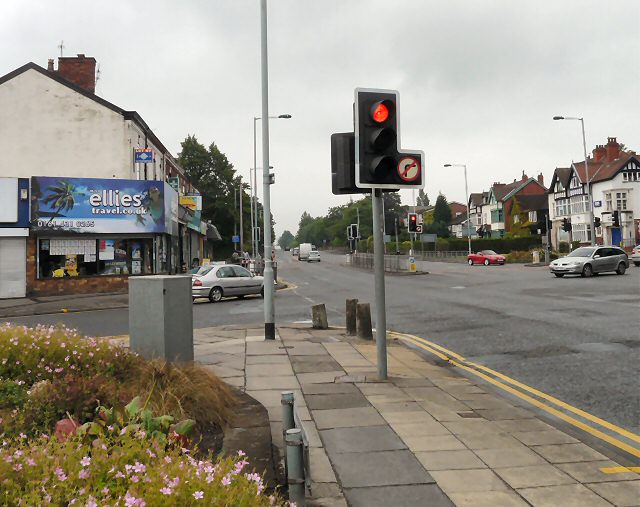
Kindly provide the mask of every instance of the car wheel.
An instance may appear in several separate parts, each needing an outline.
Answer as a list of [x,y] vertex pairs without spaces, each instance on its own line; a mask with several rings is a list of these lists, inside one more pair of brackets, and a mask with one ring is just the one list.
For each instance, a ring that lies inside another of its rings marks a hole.
[[263,299],[264,297],[264,287],[262,287],[260,291],[260,295]]
[[583,268],[581,275],[583,277],[591,277],[593,274],[593,270],[591,265],[590,264],[586,264]]
[[626,266],[624,262],[621,262],[618,266],[616,273],[619,275],[624,275],[626,271]]
[[490,261],[487,259],[484,260],[484,265],[487,266],[490,264]]
[[474,263],[472,259],[468,259],[468,264],[471,266],[473,266]]
[[638,267],[640,267],[640,262],[634,262],[634,265]]
[[213,287],[210,292],[208,297],[209,297],[210,302],[214,303],[218,302],[222,299],[223,295],[223,290],[219,287]]
[[555,276],[559,278],[562,278],[564,275],[564,273],[554,273]]

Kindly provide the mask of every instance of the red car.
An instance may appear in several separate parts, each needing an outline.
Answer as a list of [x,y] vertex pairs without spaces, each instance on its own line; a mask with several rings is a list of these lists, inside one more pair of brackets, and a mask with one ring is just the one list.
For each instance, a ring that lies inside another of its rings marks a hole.
[[506,257],[495,252],[491,250],[484,250],[475,254],[471,254],[467,257],[469,265],[479,264],[483,264],[487,266],[491,264],[504,265],[506,261]]

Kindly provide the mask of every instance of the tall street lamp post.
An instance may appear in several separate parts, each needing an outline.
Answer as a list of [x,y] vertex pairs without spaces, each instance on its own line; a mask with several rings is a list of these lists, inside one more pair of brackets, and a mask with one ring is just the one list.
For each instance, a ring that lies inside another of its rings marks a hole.
[[[251,213],[252,235],[252,255],[255,260],[256,254],[258,250],[258,241],[255,233],[258,227],[257,200],[257,160],[256,147],[256,121],[263,119],[260,117],[253,117],[253,155],[254,161],[252,171],[253,177],[251,178],[251,187],[252,191],[251,202]],[[283,114],[276,116],[269,116],[268,119],[289,119],[293,116],[289,114]]]
[[471,254],[471,227],[470,212],[469,199],[467,179],[467,168],[465,164],[445,164],[444,167],[464,167],[465,190],[467,213],[468,242],[468,253]]
[[578,120],[581,122],[583,145],[584,160],[586,177],[586,182],[589,211],[589,226],[591,231],[590,238],[590,245],[595,246],[595,231],[594,222],[593,207],[589,174],[587,155],[584,121],[583,117],[574,117],[554,116],[552,120]]

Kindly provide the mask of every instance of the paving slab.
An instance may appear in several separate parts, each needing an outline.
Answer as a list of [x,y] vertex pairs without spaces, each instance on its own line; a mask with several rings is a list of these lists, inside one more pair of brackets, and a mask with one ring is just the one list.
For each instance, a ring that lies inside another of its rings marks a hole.
[[523,466],[540,465],[544,465],[548,463],[534,452],[523,445],[521,446],[505,449],[479,449],[474,451],[477,456],[485,463],[492,468],[519,467]]
[[254,342],[250,342],[246,343],[246,352],[247,356],[258,355],[286,355],[286,350],[282,346],[282,342],[275,340],[271,342],[266,341]]
[[454,450],[465,450],[466,448],[464,444],[453,435],[441,435],[437,436],[408,436],[402,439],[412,452],[429,451]]
[[538,419],[518,419],[514,420],[501,420],[495,421],[495,424],[505,432],[510,433],[530,432],[541,431],[547,431],[553,429],[550,425]]
[[486,466],[472,451],[466,450],[448,450],[444,451],[415,452],[417,458],[428,471],[474,469],[486,468]]
[[571,444],[547,445],[531,447],[532,449],[543,457],[548,461],[552,463],[584,462],[602,460],[606,460],[607,457],[582,443],[575,443]]
[[349,453],[379,451],[407,449],[406,446],[393,430],[386,426],[369,426],[371,427],[341,428],[337,428],[326,430],[321,430],[320,434],[328,453]]
[[578,443],[578,441],[565,433],[555,429],[545,431],[519,432],[511,434],[526,445],[530,446],[541,445]]
[[467,435],[492,434],[499,434],[503,431],[494,423],[486,420],[473,418],[465,419],[460,418],[459,420],[443,422],[443,425],[454,434]]
[[277,389],[282,390],[286,390],[299,389],[298,379],[292,375],[287,375],[285,376],[259,377],[248,377],[246,385],[248,390],[273,390]]
[[281,364],[261,364],[247,365],[245,372],[248,377],[257,377],[288,376],[292,376],[294,372],[290,364],[283,363]]
[[515,489],[545,486],[549,486],[575,483],[575,480],[571,477],[552,465],[545,464],[543,465],[538,465],[518,467],[500,468],[493,469],[505,482]]
[[336,394],[359,393],[358,389],[351,383],[329,383],[313,384],[301,383],[301,389],[305,395],[324,394]]
[[368,407],[370,405],[366,398],[360,393],[348,393],[346,394],[327,394],[307,395],[305,398],[308,408],[312,410],[327,409],[352,408],[359,407]]
[[454,505],[449,499],[436,485],[430,484],[418,485],[390,486],[359,488],[348,488],[344,490],[345,495],[351,507],[414,507],[424,505],[431,507],[451,507]]
[[377,404],[376,409],[382,414],[391,412],[395,413],[402,412],[424,412],[424,408],[416,402],[406,402],[402,402],[394,403],[381,403]]
[[312,373],[301,373],[297,374],[298,379],[300,383],[304,384],[323,383],[333,383],[337,377],[340,377],[346,373],[342,370],[335,370],[331,371],[327,371]]
[[385,411],[380,413],[388,423],[420,423],[424,422],[428,423],[436,420],[425,411],[397,412],[389,411]]
[[432,436],[441,435],[449,435],[452,433],[444,426],[435,420],[433,421],[423,421],[416,423],[390,423],[391,426],[397,434],[403,438],[406,437]]
[[449,495],[451,499],[457,507],[529,507],[529,504],[515,493],[508,491],[489,491],[487,492],[455,493]]
[[613,504],[619,507],[637,507],[640,503],[640,480],[636,480],[631,482],[615,482],[588,484],[586,486],[593,491]]
[[518,493],[524,497],[529,503],[535,507],[611,507],[612,504],[608,502],[583,485],[579,484],[566,485],[519,489]]
[[505,420],[517,420],[530,418],[534,418],[535,416],[532,411],[517,407],[509,407],[507,408],[483,409],[477,409],[476,412],[486,419],[494,421]]
[[247,356],[245,357],[246,365],[271,364],[290,364],[289,357],[285,354],[279,354],[281,355]]
[[338,478],[344,488],[350,488],[374,486],[381,486],[434,483],[433,479],[422,466],[410,451],[402,450],[391,451],[334,454],[332,458]]
[[430,472],[432,476],[445,493],[492,491],[508,490],[508,488],[502,480],[492,471],[488,469],[476,469],[472,470],[459,470],[437,471]]
[[341,370],[340,364],[328,356],[319,358],[318,356],[291,356],[291,364],[296,374],[301,373],[309,373]]
[[311,478],[314,482],[333,482],[333,483],[337,482],[335,474],[324,449],[320,447],[315,447],[313,448],[309,448],[309,462]]
[[361,407],[357,408],[317,410],[312,411],[312,415],[315,421],[318,430],[342,427],[360,427],[380,425],[386,425],[385,421],[373,407]]
[[511,436],[504,434],[495,434],[487,433],[485,434],[473,434],[457,435],[457,438],[461,440],[467,447],[473,450],[492,449],[507,449],[515,447],[521,447],[521,443]]
[[[620,473],[610,474],[602,472],[601,468],[619,467],[619,464],[609,460],[603,461],[579,462],[558,464],[557,467],[575,479],[579,482],[584,483],[612,482],[640,480],[640,475],[631,471],[624,472]],[[640,494],[637,500],[640,506]]]

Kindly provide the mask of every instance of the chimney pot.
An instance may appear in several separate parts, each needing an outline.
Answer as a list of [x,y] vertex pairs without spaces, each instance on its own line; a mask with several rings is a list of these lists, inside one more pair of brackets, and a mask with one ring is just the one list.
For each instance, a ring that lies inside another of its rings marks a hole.
[[544,177],[542,173],[539,173],[538,178],[537,176],[537,181],[542,185],[544,185]]
[[54,71],[54,59],[48,59],[48,63],[47,68],[48,71]]
[[616,137],[608,137],[608,141],[606,147],[603,148],[606,150],[606,156],[608,163],[619,158],[620,152],[620,146],[617,142]]

